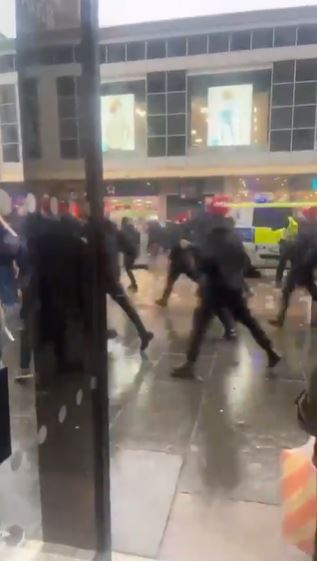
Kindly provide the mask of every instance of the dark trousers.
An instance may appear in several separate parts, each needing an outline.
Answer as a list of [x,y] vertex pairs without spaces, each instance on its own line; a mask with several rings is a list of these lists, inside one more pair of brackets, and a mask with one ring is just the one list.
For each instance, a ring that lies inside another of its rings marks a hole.
[[278,315],[278,320],[282,326],[285,320],[285,319],[291,296],[297,286],[303,286],[310,294],[314,301],[317,301],[317,287],[314,281],[312,274],[308,274],[300,278],[296,269],[292,268],[288,273],[285,284],[282,291],[282,295],[281,308]]
[[108,292],[111,297],[121,308],[126,314],[135,327],[141,339],[147,335],[147,331],[139,315],[136,310],[133,306],[128,297],[121,284],[119,282],[109,288]]
[[200,304],[194,313],[193,326],[187,356],[188,362],[194,362],[197,360],[199,353],[205,334],[210,323],[214,316],[219,313],[220,308],[227,308],[234,318],[236,320],[247,327],[258,344],[268,353],[272,351],[272,346],[271,342],[257,321],[252,315],[244,298],[242,292],[230,290],[223,290],[220,296],[214,289],[212,296],[203,297]]
[[124,267],[131,284],[131,287],[136,288],[137,288],[137,284],[136,279],[132,270],[134,265],[134,263],[135,259],[124,256]]
[[287,261],[289,260],[289,245],[287,241],[288,240],[281,240],[280,242],[279,255],[279,262],[276,271],[276,278],[275,276],[276,283],[281,283],[282,279],[283,279],[283,275],[287,265]]
[[[186,274],[193,282],[197,282],[197,279],[193,278],[189,273],[183,271],[175,270],[171,269],[168,274],[166,286],[163,293],[162,300],[167,304],[175,283],[182,274]],[[235,329],[235,322],[230,312],[227,308],[223,307],[218,309],[216,313],[225,330],[226,335],[230,335]]]

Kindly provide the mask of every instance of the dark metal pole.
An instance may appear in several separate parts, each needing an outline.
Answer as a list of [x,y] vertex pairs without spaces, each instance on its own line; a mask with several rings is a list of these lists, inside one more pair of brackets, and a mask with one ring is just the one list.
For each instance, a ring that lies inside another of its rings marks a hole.
[[111,557],[110,489],[109,458],[109,419],[106,341],[106,303],[103,277],[102,248],[104,240],[102,226],[103,209],[102,190],[103,169],[101,145],[100,86],[100,74],[98,28],[98,0],[81,0],[82,74],[82,102],[85,155],[86,186],[87,198],[90,206],[91,244],[93,257],[92,262],[93,267],[92,276],[92,321],[93,325],[92,342],[92,362],[91,366],[97,385],[93,392],[92,402],[95,445],[95,495],[96,513],[97,551],[96,560],[110,561]]

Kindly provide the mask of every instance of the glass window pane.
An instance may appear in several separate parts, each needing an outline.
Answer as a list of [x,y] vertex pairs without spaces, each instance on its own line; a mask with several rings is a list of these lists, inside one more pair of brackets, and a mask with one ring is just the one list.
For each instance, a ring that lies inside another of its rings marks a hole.
[[185,98],[185,93],[170,93],[169,95],[168,93],[167,104],[167,110],[168,114],[179,113],[185,113],[186,110],[185,105],[186,107]]
[[252,48],[254,49],[267,48],[271,48],[273,45],[273,29],[259,29],[257,30],[253,30],[252,41]]
[[143,41],[138,41],[140,42],[135,42],[127,43],[127,61],[144,60],[145,58],[145,42]]
[[273,86],[272,105],[275,106],[283,106],[292,105],[293,103],[293,95],[294,85],[292,84],[283,84],[281,85],[277,85]]
[[316,24],[314,25],[305,25],[299,26],[298,31],[298,45],[314,44],[317,43],[317,26]]
[[149,116],[148,119],[148,136],[165,136],[166,132],[166,117],[165,115],[163,116]]
[[59,111],[59,116],[62,118],[71,118],[75,117],[76,113],[76,98],[72,96],[68,97],[59,97],[58,101]]
[[195,55],[207,53],[207,41],[208,37],[205,35],[201,35],[197,36],[192,36],[188,37],[188,54],[191,55]]
[[107,59],[108,63],[124,62],[125,60],[125,43],[117,43],[112,44],[108,44],[107,49]]
[[1,140],[3,144],[10,143],[17,143],[18,141],[18,133],[17,126],[15,125],[2,125],[1,128]]
[[15,63],[15,59],[14,55],[4,55],[0,57],[0,73],[12,72],[14,71]]
[[215,34],[211,34],[209,37],[209,52],[211,53],[226,52],[229,50],[229,35],[225,33],[217,33]]
[[282,107],[280,108],[274,108],[272,109],[271,120],[271,128],[272,130],[277,129],[288,129],[292,128],[292,108],[290,107],[284,108],[286,107]]
[[172,115],[168,116],[168,121],[167,125],[168,127],[167,132],[168,136],[175,135],[184,135],[186,131],[186,118],[185,114],[181,114],[179,115]]
[[272,131],[271,134],[271,143],[270,150],[273,151],[290,151],[291,147],[291,131]]
[[60,134],[62,139],[76,139],[78,134],[77,126],[77,122],[76,119],[62,119],[60,123]]
[[166,154],[166,137],[151,137],[153,138],[148,138],[148,156],[151,157],[156,157],[165,156]]
[[174,91],[185,91],[186,87],[186,76],[185,71],[173,71],[167,73],[167,91],[173,92]]
[[169,137],[167,141],[168,145],[167,148],[167,152],[168,156],[176,156],[185,155],[186,149],[186,137],[184,136],[177,136],[173,137]]
[[152,73],[148,74],[147,81],[147,87],[148,93],[156,93],[165,92],[166,90],[166,73],[164,72],[154,72],[156,73]]
[[57,91],[58,95],[73,96],[75,95],[75,78],[71,76],[63,76],[65,77],[61,77],[57,78]]
[[65,159],[77,159],[79,155],[79,149],[77,140],[62,140],[60,144],[61,150],[61,157]]
[[166,57],[166,44],[165,40],[154,40],[152,41],[148,41],[147,46],[147,58],[150,59],[162,58]]
[[14,85],[8,84],[1,84],[0,87],[0,104],[12,103],[16,103],[15,87]]
[[148,96],[147,100],[148,104],[148,114],[151,115],[162,115],[166,113],[166,94],[152,94]]
[[314,148],[314,129],[297,129],[293,131],[293,142],[292,149],[296,151],[303,150],[313,150]]
[[50,65],[55,63],[55,49],[50,47],[43,47],[38,50],[37,54],[38,58],[38,62],[43,65]]
[[66,46],[64,47],[56,47],[55,50],[55,56],[54,58],[56,63],[70,63],[74,61],[74,56],[73,47],[70,47]]
[[296,45],[296,27],[278,27],[276,28],[275,29],[275,37],[274,46],[277,47]]
[[296,84],[295,89],[295,105],[308,104],[312,104],[316,103],[316,83],[305,83],[301,84]]
[[17,162],[20,160],[19,155],[19,149],[18,144],[8,144],[2,146],[2,150],[3,160],[5,162]]
[[[102,44],[100,45],[99,46],[99,62],[102,64],[106,63],[106,46]],[[76,56],[76,52],[75,55],[76,60],[77,60]]]
[[172,38],[167,41],[167,56],[171,57],[174,56],[185,56],[186,54],[187,43],[186,42],[186,38]]
[[24,79],[21,84],[21,87],[23,96],[26,96],[37,97],[37,80],[33,78],[27,78],[29,79]]
[[8,104],[6,105],[0,105],[0,123],[5,124],[17,123],[16,105],[14,104]]
[[247,50],[250,49],[251,38],[251,34],[250,31],[243,31],[239,32],[236,32],[232,34],[231,41],[231,51]]
[[315,127],[316,113],[316,105],[310,106],[298,106],[294,108],[294,128]]
[[275,83],[292,82],[294,81],[294,75],[295,61],[282,61],[274,63],[273,78],[273,82]]
[[301,81],[312,81],[317,80],[317,59],[306,59],[308,60],[302,59],[304,60],[297,60],[296,67],[296,81],[300,82]]

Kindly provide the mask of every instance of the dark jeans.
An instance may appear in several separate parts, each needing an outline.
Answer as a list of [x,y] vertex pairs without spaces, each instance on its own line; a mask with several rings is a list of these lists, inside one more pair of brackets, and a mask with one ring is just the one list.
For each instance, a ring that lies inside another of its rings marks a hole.
[[292,267],[288,273],[285,284],[282,291],[282,295],[281,308],[278,315],[278,320],[282,326],[284,323],[291,296],[297,286],[303,286],[311,295],[313,300],[317,302],[317,287],[314,281],[312,274],[308,274],[301,278],[299,278],[298,271]]
[[145,337],[147,333],[147,331],[140,317],[135,308],[134,308],[122,286],[119,282],[118,282],[113,285],[107,291],[111,297],[121,308],[126,314],[135,327],[141,339]]
[[124,256],[124,267],[126,271],[128,277],[131,283],[131,287],[136,288],[137,288],[137,284],[136,279],[132,270],[134,263],[135,260],[132,258]]
[[289,260],[289,243],[285,240],[281,240],[280,242],[279,255],[279,262],[276,271],[276,278],[275,276],[276,283],[280,283],[282,281],[284,272],[286,268],[288,260]]
[[243,296],[242,292],[227,289],[222,291],[220,296],[217,290],[212,296],[203,297],[200,304],[194,313],[193,326],[187,356],[188,362],[194,362],[197,360],[202,343],[208,326],[215,315],[219,313],[219,307],[228,309],[235,319],[247,327],[258,344],[268,353],[272,351],[272,346],[271,342],[257,321],[252,315]]

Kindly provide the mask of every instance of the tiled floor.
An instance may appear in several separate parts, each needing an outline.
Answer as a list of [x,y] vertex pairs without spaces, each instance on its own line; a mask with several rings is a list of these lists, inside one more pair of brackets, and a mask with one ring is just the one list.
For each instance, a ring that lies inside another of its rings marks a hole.
[[[139,272],[140,290],[133,298],[146,324],[156,335],[146,358],[141,358],[138,349],[139,344],[133,328],[114,304],[110,304],[109,323],[119,331],[120,339],[110,344],[111,445],[111,481],[113,548],[121,553],[169,561],[304,561],[305,556],[285,544],[281,536],[281,517],[279,490],[280,469],[279,459],[282,448],[300,446],[308,438],[298,429],[293,403],[296,396],[304,386],[308,370],[314,362],[314,345],[317,340],[316,332],[307,327],[308,300],[301,292],[294,297],[285,329],[280,332],[269,326],[267,320],[276,310],[279,294],[267,278],[254,282],[255,296],[249,303],[285,357],[273,378],[267,376],[265,356],[243,328],[239,328],[240,338],[237,344],[221,341],[222,329],[215,321],[203,346],[197,369],[205,381],[200,384],[172,380],[169,375],[172,367],[183,360],[195,301],[195,286],[185,279],[180,280],[167,310],[157,309],[153,302],[162,289],[163,279],[162,273]],[[12,473],[12,465],[6,465],[1,474],[10,486],[20,476],[20,493],[14,500],[14,511],[7,493],[0,489],[0,499],[4,498],[4,522],[18,524],[24,527],[30,539],[39,531],[38,508],[38,487],[36,481],[36,449],[32,443],[32,429],[20,425],[19,416],[27,417],[26,423],[32,423],[32,392],[23,394],[20,389],[13,389],[16,418],[14,436],[17,448],[25,450],[21,467]],[[33,510],[29,511],[30,494],[33,498]],[[116,555],[114,561],[125,561],[125,557]],[[141,557],[127,557],[127,561],[138,561]],[[0,561],[21,561],[2,557]]]

